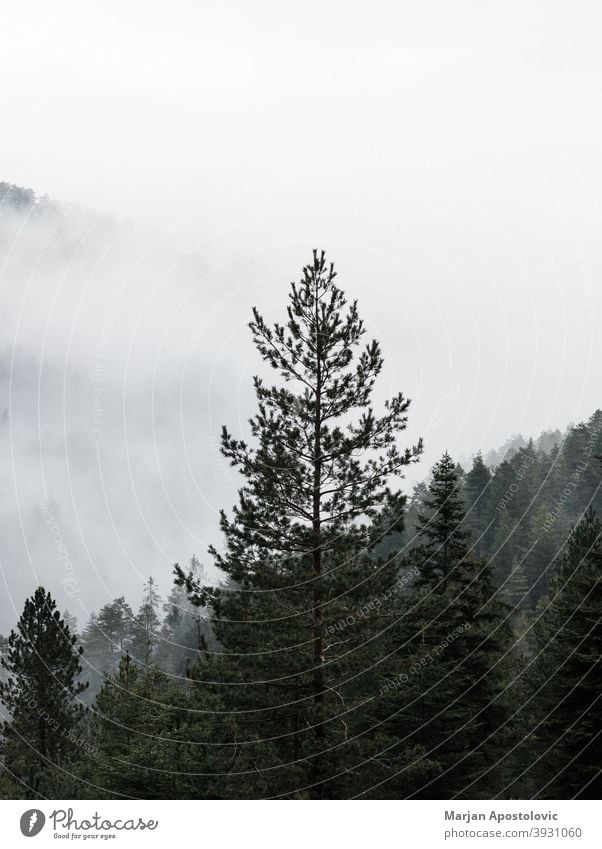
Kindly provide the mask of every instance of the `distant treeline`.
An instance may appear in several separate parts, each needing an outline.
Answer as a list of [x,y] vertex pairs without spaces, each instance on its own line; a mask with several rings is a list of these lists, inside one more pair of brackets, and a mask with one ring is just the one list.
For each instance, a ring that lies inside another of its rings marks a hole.
[[[602,515],[602,411],[596,410],[588,421],[571,427],[563,434],[557,431],[526,441],[520,437],[510,441],[500,461],[494,467],[486,464],[478,453],[468,471],[457,466],[463,501],[466,508],[465,526],[470,530],[474,555],[490,561],[494,584],[513,607],[534,608],[548,587],[554,559],[561,554],[571,528],[591,507],[598,516]],[[404,532],[398,537],[384,541],[380,550],[404,546],[410,548],[416,543],[416,518],[428,484],[417,485],[409,503]]]

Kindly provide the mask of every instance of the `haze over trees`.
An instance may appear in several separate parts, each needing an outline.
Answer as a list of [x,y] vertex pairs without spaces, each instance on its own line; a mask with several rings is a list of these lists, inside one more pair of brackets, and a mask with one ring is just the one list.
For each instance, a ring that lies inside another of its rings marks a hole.
[[9,797],[126,798],[594,798],[600,792],[601,502],[602,411],[562,434],[510,444],[489,462],[478,454],[466,471],[446,451],[423,483],[407,498],[401,480],[409,464],[419,461],[422,445],[404,444],[411,402],[399,392],[377,409],[372,392],[384,364],[378,343],[367,339],[357,303],[348,302],[325,255],[315,251],[298,284],[292,284],[284,323],[268,324],[256,309],[249,328],[266,371],[253,379],[257,405],[247,440],[222,430],[221,452],[241,477],[237,504],[220,514],[224,546],[209,551],[222,579],[209,585],[197,558],[175,569],[175,585],[164,601],[150,577],[136,609],[121,596],[104,605],[77,634],[74,620],[60,615],[50,594],[40,586],[27,601],[16,631],[2,641],[2,795]]

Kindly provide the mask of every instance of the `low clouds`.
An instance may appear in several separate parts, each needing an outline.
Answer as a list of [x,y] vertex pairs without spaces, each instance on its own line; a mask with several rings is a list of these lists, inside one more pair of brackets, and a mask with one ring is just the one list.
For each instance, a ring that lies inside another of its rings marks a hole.
[[5,198],[0,204],[0,408],[0,445],[5,491],[0,508],[0,558],[8,595],[0,614],[0,630],[5,630],[38,579],[61,589],[56,539],[42,519],[48,503],[78,575],[82,605],[96,608],[115,592],[133,594],[149,572],[166,588],[172,561],[200,555],[217,536],[216,510],[232,502],[237,484],[218,456],[216,440],[223,422],[243,435],[252,406],[251,377],[259,368],[246,325],[255,303],[269,319],[282,318],[288,284],[316,248],[325,248],[387,358],[378,397],[401,390],[412,399],[408,445],[425,434],[425,456],[411,474],[418,480],[445,449],[462,457],[500,445],[516,431],[529,435],[585,419],[600,405],[597,369],[601,352],[600,162],[599,82],[602,70],[590,4],[559,11],[528,2],[493,7],[470,0],[451,4],[366,4],[313,3],[178,3],[167,8],[109,2],[96,12],[68,0],[56,7],[33,0],[7,9],[1,65],[12,82],[3,99],[2,178],[65,201]]

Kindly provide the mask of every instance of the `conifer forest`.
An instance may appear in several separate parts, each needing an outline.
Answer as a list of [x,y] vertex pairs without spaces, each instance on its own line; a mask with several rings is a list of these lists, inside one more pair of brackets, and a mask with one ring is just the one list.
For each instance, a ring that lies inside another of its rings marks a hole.
[[30,838],[73,840],[219,849],[442,849],[495,847],[597,849],[602,846],[602,279],[602,4],[587,0],[370,0],[102,0],[18,0],[2,7],[0,179],[0,849],[17,849]]
[[[361,303],[349,297],[329,254],[316,249],[287,291],[284,308],[264,314],[260,297],[248,318],[248,344],[257,353],[258,371],[249,377],[255,404],[246,433],[227,421],[216,424],[224,467],[236,476],[236,498],[223,506],[216,520],[218,542],[207,550],[184,552],[160,584],[150,575],[133,601],[120,593],[82,619],[56,602],[56,586],[33,585],[1,642],[0,700],[2,705],[0,794],[3,798],[154,799],[589,799],[600,794],[602,606],[602,410],[565,429],[509,439],[500,449],[462,460],[445,450],[431,467],[423,467],[424,439],[407,437],[414,406],[399,385],[383,399],[377,392],[385,361],[382,347],[365,328]],[[419,464],[419,482],[409,486],[405,475]]]

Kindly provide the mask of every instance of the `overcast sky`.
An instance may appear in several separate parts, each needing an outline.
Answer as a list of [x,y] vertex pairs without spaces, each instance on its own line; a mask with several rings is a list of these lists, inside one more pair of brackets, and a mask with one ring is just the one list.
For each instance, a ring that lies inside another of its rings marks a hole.
[[[2,9],[0,179],[113,216],[116,229],[110,239],[111,262],[91,260],[102,240],[94,227],[83,238],[91,257],[73,271],[73,244],[63,252],[72,278],[24,275],[34,288],[6,298],[1,347],[16,345],[60,376],[68,366],[90,377],[103,333],[107,337],[103,401],[124,424],[118,440],[107,422],[100,447],[85,434],[98,462],[80,471],[92,493],[103,488],[103,462],[113,475],[114,509],[141,523],[144,554],[166,578],[170,561],[203,553],[215,535],[216,509],[231,502],[235,486],[214,461],[213,477],[200,474],[221,423],[243,428],[250,409],[249,379],[257,367],[246,326],[252,303],[280,318],[288,286],[315,247],[326,249],[388,359],[378,397],[402,390],[413,399],[409,440],[425,435],[426,451],[420,477],[446,448],[462,457],[497,446],[515,432],[531,435],[587,418],[600,403],[602,57],[600,51],[602,13],[594,2],[398,2],[181,2],[21,2]],[[38,469],[21,472],[8,497],[18,515],[58,493],[73,491],[68,439],[50,455],[38,451]],[[128,555],[112,574],[133,588],[145,572],[139,543],[127,538],[126,522],[116,538]],[[147,509],[138,494],[127,509],[118,499],[126,479],[165,493],[170,510]],[[88,608],[120,589],[100,578],[84,591]],[[66,405],[62,420],[35,413],[51,430],[77,427]],[[12,583],[16,545],[3,559],[5,581]],[[140,450],[140,469],[121,460],[124,451]],[[188,256],[185,272],[170,273],[183,254]],[[85,548],[89,538],[74,517],[74,528]],[[14,374],[11,392],[25,391]],[[165,400],[179,387],[174,408]],[[5,293],[12,279],[0,277]]]

